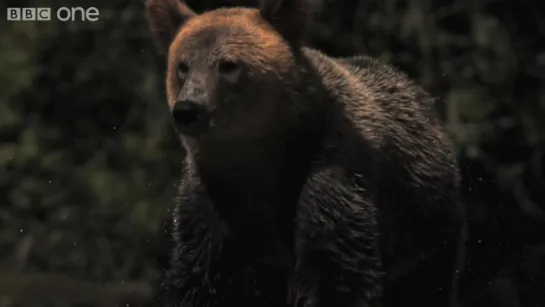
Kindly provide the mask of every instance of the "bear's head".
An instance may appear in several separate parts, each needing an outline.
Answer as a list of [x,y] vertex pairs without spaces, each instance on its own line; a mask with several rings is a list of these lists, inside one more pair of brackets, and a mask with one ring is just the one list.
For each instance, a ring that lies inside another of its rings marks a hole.
[[168,102],[176,127],[183,137],[196,139],[200,138],[239,135],[266,137],[273,127],[288,125],[295,115],[290,109],[295,108],[297,93],[292,89],[303,77],[305,69],[300,65],[302,40],[311,14],[309,0],[262,0],[257,8],[222,8],[197,14],[183,2],[176,0],[146,0],[146,10],[149,27],[160,52],[167,57],[167,68],[166,89]]

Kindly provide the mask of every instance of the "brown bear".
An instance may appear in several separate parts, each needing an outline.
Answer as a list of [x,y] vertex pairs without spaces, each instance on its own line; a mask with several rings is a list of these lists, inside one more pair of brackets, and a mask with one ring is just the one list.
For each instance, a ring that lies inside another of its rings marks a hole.
[[337,59],[305,46],[304,37],[312,17],[312,0],[262,0],[257,8],[222,8],[198,14],[178,0],[146,0],[148,24],[160,51],[167,59],[166,93],[174,124],[187,153],[179,197],[173,217],[175,246],[170,269],[165,275],[159,296],[161,306],[206,307],[304,306],[309,307],[422,306],[451,306],[456,288],[465,212],[459,201],[459,172],[453,146],[434,110],[433,99],[403,73],[366,56]]

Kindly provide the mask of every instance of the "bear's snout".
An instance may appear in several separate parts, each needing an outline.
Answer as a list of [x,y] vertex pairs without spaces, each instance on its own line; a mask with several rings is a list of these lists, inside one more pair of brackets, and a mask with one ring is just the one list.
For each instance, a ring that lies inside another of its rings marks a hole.
[[176,102],[172,110],[172,115],[177,127],[181,133],[189,135],[194,136],[200,133],[204,132],[208,125],[209,112],[203,105],[194,101],[188,100],[185,100]]

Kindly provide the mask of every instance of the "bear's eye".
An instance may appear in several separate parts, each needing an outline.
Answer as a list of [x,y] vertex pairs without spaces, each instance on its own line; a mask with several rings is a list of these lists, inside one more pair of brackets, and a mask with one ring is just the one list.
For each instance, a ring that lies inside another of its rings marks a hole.
[[181,63],[178,64],[177,69],[177,74],[178,78],[183,78],[189,72],[189,68],[187,64],[181,62]]
[[228,75],[236,73],[239,69],[239,65],[236,63],[232,61],[226,60],[222,60],[218,65],[218,70],[220,74]]

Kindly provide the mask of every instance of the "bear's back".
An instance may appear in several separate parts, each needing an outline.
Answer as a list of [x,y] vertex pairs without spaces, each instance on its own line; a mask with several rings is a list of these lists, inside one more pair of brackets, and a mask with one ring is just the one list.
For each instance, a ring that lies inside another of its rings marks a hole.
[[[375,150],[379,152],[384,163],[396,168],[395,177],[400,178],[400,168],[407,170],[406,175],[430,178],[440,176],[451,176],[453,180],[458,177],[453,143],[447,134],[434,107],[434,101],[430,95],[401,72],[368,56],[358,56],[343,58],[332,58],[316,50],[305,48],[304,53],[318,74],[331,98],[331,103],[341,106],[330,116],[337,117],[333,122],[339,139],[331,141],[338,142],[334,147],[337,152],[357,152],[360,146],[366,150]],[[344,144],[342,135],[348,133],[346,122],[353,132],[349,140]],[[354,137],[359,138],[361,142],[354,142]],[[343,148],[343,144],[352,148]],[[441,169],[437,169],[437,165],[441,165]]]
[[[343,58],[333,58],[313,49],[304,49],[305,54],[320,77],[325,88],[332,98],[330,102],[342,106],[330,117],[334,117],[332,131],[324,141],[326,145],[321,156],[323,163],[338,166],[348,173],[366,179],[372,186],[366,186],[366,190],[380,200],[378,205],[381,212],[391,211],[381,216],[389,216],[388,221],[382,221],[384,228],[392,230],[399,227],[401,233],[404,226],[413,221],[423,221],[427,218],[419,214],[429,214],[426,210],[437,211],[437,223],[446,215],[438,213],[444,210],[450,211],[455,209],[456,195],[459,183],[459,177],[454,146],[442,125],[434,107],[433,100],[422,88],[411,81],[407,76],[388,65],[366,56],[359,56]],[[386,234],[387,246],[383,251],[391,255],[412,247],[402,245],[410,240],[398,240]],[[429,208],[422,211],[416,208]]]
[[[332,102],[340,106],[336,115],[341,117],[336,121],[349,121],[351,126],[356,130],[356,134],[369,146],[374,149],[380,151],[387,157],[391,154],[406,155],[413,156],[406,158],[414,161],[422,159],[430,163],[434,160],[439,159],[443,162],[455,160],[452,142],[445,131],[434,107],[434,100],[418,85],[411,80],[403,73],[368,56],[358,56],[343,58],[332,58],[316,50],[305,48],[304,53],[320,78],[324,87],[330,95]],[[395,160],[400,157],[390,157]],[[457,168],[453,165],[451,171]]]

